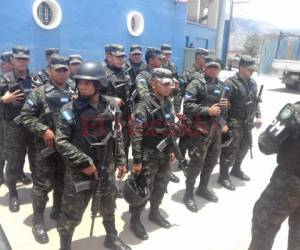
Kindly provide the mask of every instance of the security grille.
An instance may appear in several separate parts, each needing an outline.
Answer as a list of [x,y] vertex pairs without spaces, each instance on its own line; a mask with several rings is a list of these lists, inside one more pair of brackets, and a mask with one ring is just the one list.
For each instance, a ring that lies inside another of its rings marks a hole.
[[52,12],[51,8],[46,2],[42,2],[38,7],[37,12],[38,17],[41,22],[45,25],[49,25],[51,23],[52,19]]

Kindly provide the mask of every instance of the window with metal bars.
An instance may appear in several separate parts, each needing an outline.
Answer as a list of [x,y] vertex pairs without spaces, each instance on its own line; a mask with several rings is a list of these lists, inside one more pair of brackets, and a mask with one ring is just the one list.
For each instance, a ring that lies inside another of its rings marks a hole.
[[50,6],[45,2],[43,2],[38,6],[37,13],[38,17],[41,22],[45,25],[49,25],[51,23],[52,19],[52,10]]

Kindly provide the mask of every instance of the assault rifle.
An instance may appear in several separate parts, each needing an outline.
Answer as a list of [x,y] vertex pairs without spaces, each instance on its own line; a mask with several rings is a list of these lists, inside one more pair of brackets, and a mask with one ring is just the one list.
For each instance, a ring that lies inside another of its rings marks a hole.
[[247,118],[245,123],[247,128],[247,131],[249,139],[249,143],[250,155],[251,159],[253,159],[252,145],[253,143],[252,134],[252,130],[255,125],[254,123],[254,119],[256,115],[256,113],[258,106],[259,102],[262,102],[261,97],[264,86],[265,85],[261,85],[259,90],[258,95],[254,102],[251,99],[246,105],[246,110]]
[[[107,168],[106,164],[107,158],[107,146],[108,142],[113,136],[112,132],[111,132],[106,135],[106,137],[100,142],[92,142],[86,137],[85,137],[88,141],[90,145],[91,148],[93,148],[96,154],[97,160],[102,161],[100,162],[102,163],[97,166],[97,172],[95,175],[95,179],[90,181],[84,181],[76,183],[75,184],[75,188],[76,192],[80,192],[86,190],[92,189],[93,191],[92,197],[91,212],[91,216],[92,222],[90,232],[90,237],[92,237],[93,233],[95,218],[100,216],[99,214],[99,210],[101,198],[101,181],[100,174],[101,174],[103,178],[103,175],[107,174]],[[104,152],[105,153],[100,152],[99,148],[103,148]]]
[[178,165],[181,170],[182,168],[184,173],[186,176],[186,169],[184,164],[183,163],[183,158],[179,147],[177,141],[176,143],[175,131],[174,126],[167,120],[165,111],[164,111],[163,107],[158,104],[154,101],[150,95],[148,95],[144,97],[144,98],[155,107],[155,110],[150,113],[152,113],[161,112],[162,114],[163,120],[167,130],[166,137],[166,138],[161,141],[156,147],[161,153],[167,146],[171,146],[172,149],[178,161]]

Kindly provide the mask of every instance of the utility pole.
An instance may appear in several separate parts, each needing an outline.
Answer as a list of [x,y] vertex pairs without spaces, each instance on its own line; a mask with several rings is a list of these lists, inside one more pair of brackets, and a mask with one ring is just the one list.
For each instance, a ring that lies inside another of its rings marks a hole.
[[238,1],[230,0],[230,7],[229,20],[225,20],[224,29],[223,43],[222,54],[221,58],[223,63],[226,64],[228,52],[230,40],[231,30],[233,18],[234,5],[241,4],[250,3],[250,1]]

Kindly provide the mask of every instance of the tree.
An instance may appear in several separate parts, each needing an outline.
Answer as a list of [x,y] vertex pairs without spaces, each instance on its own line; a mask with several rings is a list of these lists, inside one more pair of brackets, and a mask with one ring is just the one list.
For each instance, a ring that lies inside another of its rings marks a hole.
[[255,34],[248,35],[245,42],[243,46],[244,47],[243,54],[245,54],[249,55],[253,57],[256,57],[260,52],[261,45],[262,41],[262,39],[257,33],[253,33]]

